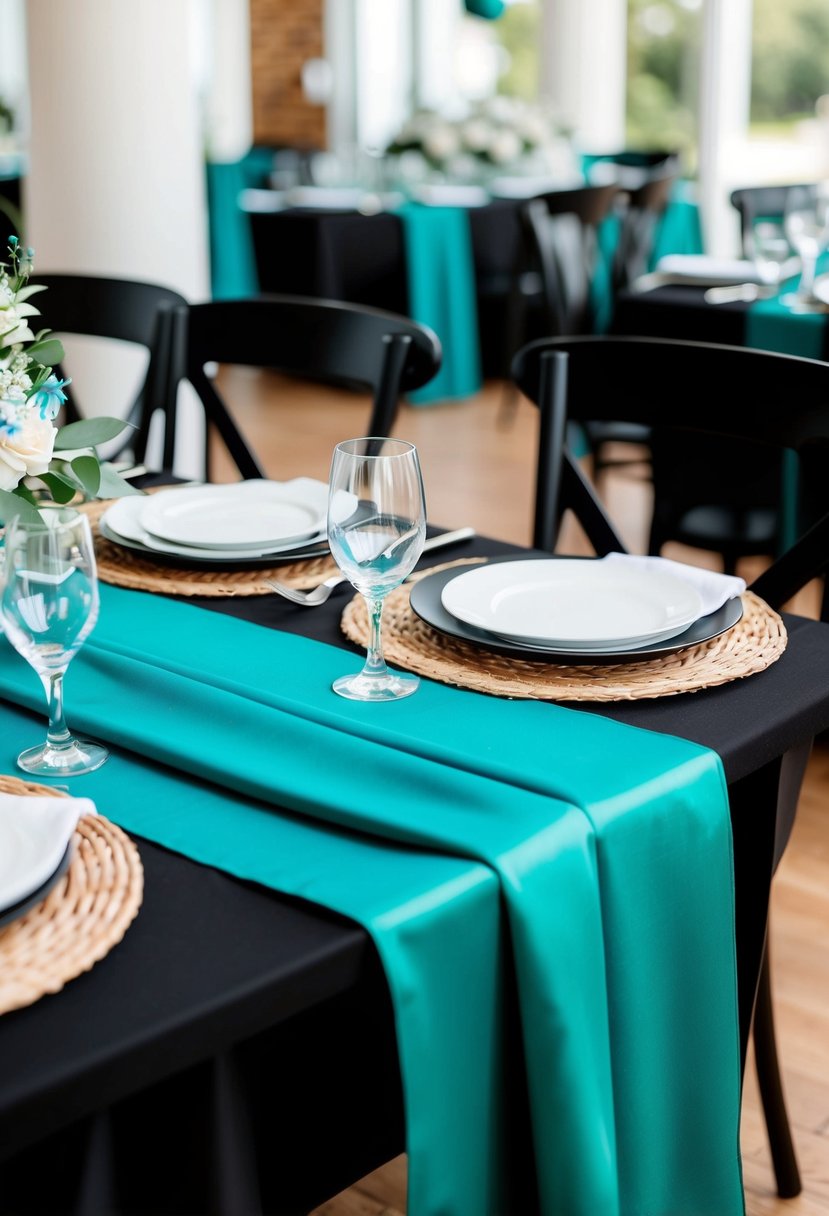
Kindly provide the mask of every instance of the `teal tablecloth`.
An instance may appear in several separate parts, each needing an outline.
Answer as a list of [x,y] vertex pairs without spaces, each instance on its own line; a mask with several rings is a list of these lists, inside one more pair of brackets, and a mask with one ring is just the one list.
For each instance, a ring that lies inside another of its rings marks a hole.
[[[511,937],[542,1207],[545,1216],[740,1215],[743,1205],[738,1149],[739,1075],[730,824],[722,768],[715,754],[683,740],[629,728],[600,717],[533,702],[506,702],[424,681],[416,697],[381,707],[344,702],[329,691],[332,678],[359,661],[347,652],[164,599],[103,587],[101,618],[66,680],[70,721],[128,750],[73,787],[130,830],[197,859],[342,911],[366,926],[377,942],[392,992],[402,1064],[410,1161],[409,1216],[496,1216],[503,1211],[502,1069],[522,1054],[504,1040],[501,1021],[503,945]],[[0,655],[0,692],[12,701],[40,709],[42,693],[32,670],[7,647]],[[33,727],[5,708],[0,715],[7,764]],[[187,785],[188,772],[214,783],[209,791]]]

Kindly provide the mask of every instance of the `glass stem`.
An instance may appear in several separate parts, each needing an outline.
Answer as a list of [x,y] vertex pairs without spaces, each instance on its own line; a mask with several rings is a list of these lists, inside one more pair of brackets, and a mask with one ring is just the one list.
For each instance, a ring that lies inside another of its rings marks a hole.
[[73,740],[65,723],[63,703],[63,685],[64,671],[57,671],[41,677],[47,696],[49,720],[47,735],[47,743],[50,747],[59,748],[67,746]]
[[816,259],[811,257],[801,256],[801,274],[798,292],[799,296],[803,299],[812,299],[816,266]]
[[383,656],[381,642],[381,622],[383,607],[383,598],[366,597],[366,601],[369,615],[370,634],[366,658],[362,674],[371,677],[381,677],[387,673],[387,667]]

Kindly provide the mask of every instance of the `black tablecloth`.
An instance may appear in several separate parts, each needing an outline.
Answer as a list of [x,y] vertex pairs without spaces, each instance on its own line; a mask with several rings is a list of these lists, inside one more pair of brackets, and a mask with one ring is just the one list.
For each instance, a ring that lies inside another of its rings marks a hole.
[[[705,301],[705,287],[690,285],[663,286],[646,292],[624,291],[619,294],[615,307],[612,328],[613,332],[624,335],[651,336],[745,346],[747,317],[752,304],[746,301],[712,304]],[[822,358],[829,361],[829,324],[824,329]]]
[[[304,210],[300,208],[274,212],[251,211],[249,218],[260,292],[294,294],[345,301],[409,315],[409,300],[402,220],[392,212],[368,216],[350,212]],[[508,376],[510,353],[505,346],[507,294],[521,239],[518,200],[498,200],[468,210],[473,255],[482,371],[484,377]],[[527,338],[541,336],[540,299],[537,307],[529,301]]]
[[[311,906],[229,877],[138,840],[146,875],[145,905],[121,944],[89,973],[69,983],[62,993],[0,1018],[0,1208],[4,1212],[83,1213],[302,1213],[404,1148],[400,1086],[390,1002],[376,952],[362,929]],[[656,700],[581,707],[637,726],[687,737],[720,752],[727,772],[734,829],[741,1028],[744,1049],[766,921],[769,881],[790,825],[775,820],[781,754],[795,748],[787,764],[795,778],[812,736],[829,725],[829,626],[789,616],[790,648],[768,671],[720,688]],[[298,608],[277,597],[197,600],[202,606],[355,650],[340,632],[339,618],[349,592],[341,590],[321,609]],[[479,540],[458,550],[459,556],[512,551],[500,542]],[[513,1210],[529,1216],[533,1202],[525,1196]]]

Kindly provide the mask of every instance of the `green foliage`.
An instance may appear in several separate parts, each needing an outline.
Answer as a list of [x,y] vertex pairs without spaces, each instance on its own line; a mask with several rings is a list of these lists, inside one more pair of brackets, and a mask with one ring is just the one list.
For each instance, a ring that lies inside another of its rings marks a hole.
[[538,96],[539,80],[540,4],[514,4],[507,8],[498,23],[498,40],[505,51],[506,66],[498,81],[498,91],[506,95],[518,97],[529,102],[535,101]]
[[55,440],[54,452],[93,447],[119,436],[130,424],[121,420],[109,417],[97,417],[68,424],[59,430]]

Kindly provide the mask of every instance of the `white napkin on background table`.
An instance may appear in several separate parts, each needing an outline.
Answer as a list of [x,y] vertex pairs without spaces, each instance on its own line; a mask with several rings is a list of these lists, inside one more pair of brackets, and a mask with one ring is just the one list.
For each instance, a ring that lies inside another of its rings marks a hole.
[[715,611],[729,600],[745,591],[746,583],[743,578],[724,574],[677,561],[656,556],[628,554],[612,552],[600,560],[609,565],[623,565],[627,567],[674,575],[695,587],[702,599],[702,616]]
[[44,883],[56,870],[67,849],[78,820],[84,815],[97,814],[94,802],[88,798],[16,795],[3,792],[0,796],[0,910],[8,908],[24,899]]

